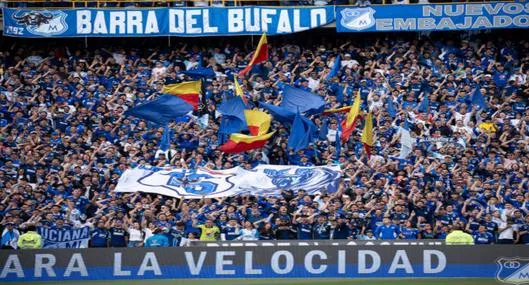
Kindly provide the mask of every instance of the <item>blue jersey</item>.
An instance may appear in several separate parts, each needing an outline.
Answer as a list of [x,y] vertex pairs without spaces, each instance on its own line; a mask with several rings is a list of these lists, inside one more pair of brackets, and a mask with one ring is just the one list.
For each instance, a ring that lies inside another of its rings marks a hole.
[[401,227],[401,233],[403,237],[403,239],[417,239],[418,237],[418,233],[419,233],[418,229],[414,228]]
[[298,224],[297,225],[297,239],[300,240],[308,240],[312,239],[312,225],[310,224],[306,224],[300,223]]
[[473,237],[476,245],[477,244],[490,244],[494,242],[494,238],[492,234],[488,232],[480,233],[478,232],[473,235]]
[[375,237],[378,239],[396,239],[398,236],[400,231],[396,225],[390,224],[392,225],[383,225],[378,227],[375,231]]
[[238,237],[240,236],[240,230],[238,227],[226,226],[222,231],[222,232],[225,236],[225,239],[228,240],[234,240]]
[[107,247],[107,243],[109,236],[108,230],[103,228],[97,228],[93,229],[90,236],[91,238],[91,247]]
[[526,223],[526,224],[521,225],[519,228],[519,232],[526,232],[526,233],[521,235],[520,238],[520,243],[525,244],[529,244],[529,224]]
[[330,239],[330,227],[327,222],[322,224],[315,224],[313,228],[313,238],[316,240],[326,240]]
[[112,228],[109,230],[110,234],[110,246],[113,247],[127,247],[126,240],[127,233],[124,229],[120,228]]

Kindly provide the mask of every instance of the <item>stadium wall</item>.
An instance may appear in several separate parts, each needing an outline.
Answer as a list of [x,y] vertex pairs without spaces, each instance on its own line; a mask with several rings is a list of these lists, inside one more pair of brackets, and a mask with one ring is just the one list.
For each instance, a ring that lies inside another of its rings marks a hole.
[[513,261],[520,253],[521,247],[496,245],[476,246],[445,246],[438,242],[388,243],[328,242],[298,242],[288,243],[276,242],[254,243],[215,243],[194,245],[190,247],[170,248],[55,249],[46,250],[0,251],[0,283],[11,281],[24,282],[35,281],[132,279],[243,278],[319,278],[390,278],[431,277],[460,278],[464,277],[485,278],[494,278],[499,270],[502,260]]

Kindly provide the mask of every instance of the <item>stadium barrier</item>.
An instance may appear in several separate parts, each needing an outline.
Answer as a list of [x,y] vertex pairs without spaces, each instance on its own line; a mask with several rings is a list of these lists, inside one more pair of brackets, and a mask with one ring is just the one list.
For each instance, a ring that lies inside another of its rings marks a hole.
[[408,278],[412,277],[459,278],[494,278],[504,270],[511,276],[518,271],[522,277],[529,278],[522,270],[514,271],[513,265],[520,264],[519,254],[528,255],[522,246],[487,245],[483,246],[454,246],[438,245],[442,242],[338,242],[334,241],[328,242],[284,242],[199,243],[189,247],[171,248],[136,248],[72,249],[5,251],[0,251],[0,282],[16,281],[20,282],[66,280],[152,279],[223,278],[302,278],[306,277],[343,278]]
[[529,28],[529,3],[495,2],[493,3],[403,5],[397,9],[390,5],[382,5],[367,7],[335,6],[276,7],[257,6],[235,7],[204,7],[200,8],[184,7],[162,8],[131,8],[109,9],[87,8],[45,10],[4,8],[3,13],[4,36],[35,38],[44,37],[106,37],[201,36],[257,35],[265,32],[270,35],[281,35],[300,32],[335,24],[337,32],[378,32],[401,31],[436,31],[479,30],[497,28]]

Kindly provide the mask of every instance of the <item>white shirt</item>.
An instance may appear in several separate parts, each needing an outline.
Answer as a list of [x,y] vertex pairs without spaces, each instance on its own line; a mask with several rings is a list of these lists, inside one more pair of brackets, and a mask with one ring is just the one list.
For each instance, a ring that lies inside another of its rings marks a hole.
[[143,234],[141,230],[135,229],[131,227],[127,230],[129,234],[129,241],[143,241],[143,237],[142,239]]
[[249,230],[247,229],[243,229],[240,231],[241,235],[236,239],[239,240],[257,240],[257,233],[256,229]]

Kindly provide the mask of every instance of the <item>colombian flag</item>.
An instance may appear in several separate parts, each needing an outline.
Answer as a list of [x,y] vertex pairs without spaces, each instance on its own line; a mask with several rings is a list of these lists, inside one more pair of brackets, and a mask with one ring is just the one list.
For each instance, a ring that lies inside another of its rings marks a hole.
[[374,144],[373,139],[373,119],[372,114],[373,113],[369,112],[366,117],[364,121],[364,127],[361,138],[361,142],[363,143],[365,150],[369,158],[371,155],[371,149]]
[[348,113],[350,111],[351,107],[352,106],[347,106],[343,107],[335,109],[330,109],[324,110],[323,115],[328,115],[338,113]]
[[262,111],[254,110],[244,110],[247,124],[251,135],[247,135],[238,133],[231,134],[229,139],[226,143],[219,147],[220,150],[227,153],[238,153],[250,150],[262,148],[274,133],[274,132],[267,133],[270,127],[271,120],[271,116]]
[[361,101],[360,93],[358,92],[354,102],[348,113],[346,117],[341,123],[342,130],[341,139],[343,141],[347,141],[350,136],[355,128],[358,117],[359,117]]
[[252,57],[252,58],[247,67],[239,72],[239,75],[243,76],[249,72],[254,65],[265,61],[268,59],[268,47],[267,38],[265,32],[261,37],[257,47]]
[[244,93],[239,83],[236,75],[234,75],[234,83],[235,95],[241,97],[245,104],[247,105],[248,103],[246,97],[245,99]]
[[166,85],[161,92],[165,93],[178,96],[179,97],[191,105],[192,105],[194,110],[198,110],[198,106],[200,101],[199,95],[201,92],[201,81],[196,81],[182,82],[182,83]]

